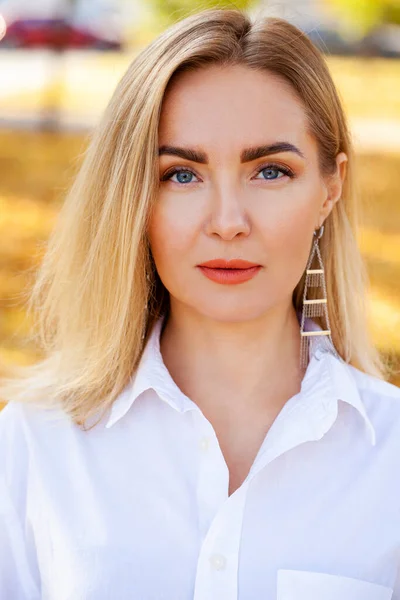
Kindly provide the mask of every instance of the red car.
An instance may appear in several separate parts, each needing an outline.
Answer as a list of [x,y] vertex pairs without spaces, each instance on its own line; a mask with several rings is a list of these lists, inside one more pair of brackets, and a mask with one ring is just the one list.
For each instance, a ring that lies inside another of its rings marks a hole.
[[105,50],[122,50],[122,43],[117,40],[105,39],[88,30],[72,25],[63,19],[19,19],[10,23],[7,27],[5,35],[0,42],[0,47],[21,48],[49,48],[53,49],[78,48],[87,48]]

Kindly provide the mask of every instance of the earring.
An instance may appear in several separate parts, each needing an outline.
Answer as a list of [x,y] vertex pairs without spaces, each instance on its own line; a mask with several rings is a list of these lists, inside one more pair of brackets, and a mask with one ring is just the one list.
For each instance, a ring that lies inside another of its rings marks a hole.
[[[303,306],[300,331],[301,335],[301,340],[300,363],[302,369],[306,369],[311,350],[313,351],[318,347],[333,354],[340,359],[332,341],[331,332],[327,307],[327,297],[324,268],[318,242],[322,237],[324,230],[324,225],[322,225],[318,232],[314,231],[314,236],[313,247],[306,268],[306,274],[303,297]],[[305,331],[304,328],[306,318],[319,317],[325,317],[326,329],[313,331]],[[322,288],[322,297],[315,299],[307,299],[307,291],[309,287],[318,288]],[[312,264],[315,254],[320,267],[314,269],[310,268]]]

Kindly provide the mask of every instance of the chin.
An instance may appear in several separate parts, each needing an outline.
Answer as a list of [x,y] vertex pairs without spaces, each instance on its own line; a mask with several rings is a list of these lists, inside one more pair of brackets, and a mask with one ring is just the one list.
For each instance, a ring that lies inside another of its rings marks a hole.
[[193,307],[196,311],[205,317],[220,322],[239,322],[250,321],[261,317],[269,308],[265,306],[249,306],[248,303],[244,306],[242,301],[238,306],[237,303],[217,302],[212,303],[212,304]]

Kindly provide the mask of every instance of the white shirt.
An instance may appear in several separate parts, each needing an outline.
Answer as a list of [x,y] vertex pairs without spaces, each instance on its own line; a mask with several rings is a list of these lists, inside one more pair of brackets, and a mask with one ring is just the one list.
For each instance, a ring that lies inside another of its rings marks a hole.
[[195,403],[180,391],[164,365],[158,344],[162,321],[156,323],[135,376],[99,424],[85,433],[60,411],[9,402],[0,414],[0,600],[380,600],[400,600],[400,388],[362,373],[331,355],[314,350],[299,393],[288,400],[271,426],[243,484],[228,498],[228,469],[212,426]]

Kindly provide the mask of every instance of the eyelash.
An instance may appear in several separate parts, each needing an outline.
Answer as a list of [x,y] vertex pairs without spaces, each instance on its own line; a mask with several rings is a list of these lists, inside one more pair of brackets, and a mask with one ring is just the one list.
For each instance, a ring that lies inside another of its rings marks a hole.
[[[295,175],[291,169],[282,165],[274,163],[268,163],[267,165],[263,165],[256,171],[256,175],[257,175],[264,170],[269,169],[275,169],[282,172],[286,175],[291,178],[295,178]],[[175,167],[171,170],[166,172],[163,176],[161,180],[163,182],[171,179],[173,175],[182,171],[191,173],[197,177],[196,173],[189,168],[183,167]],[[191,183],[198,183],[196,182],[182,183],[172,182],[182,186],[187,185]],[[266,178],[265,181],[269,181]]]

